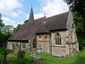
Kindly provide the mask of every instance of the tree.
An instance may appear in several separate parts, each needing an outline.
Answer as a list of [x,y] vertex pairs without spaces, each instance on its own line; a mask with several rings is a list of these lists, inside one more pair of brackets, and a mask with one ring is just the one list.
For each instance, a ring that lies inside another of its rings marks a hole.
[[82,35],[83,35],[84,31],[83,26],[83,22],[81,22],[85,20],[82,19],[82,16],[78,16],[76,11],[73,15],[74,21],[76,26],[76,30],[77,34]]
[[85,0],[64,0],[69,6],[70,4],[70,8],[73,12],[77,12],[80,17],[80,14],[85,21]]
[[30,20],[28,19],[23,22],[26,23]]
[[4,21],[2,20],[1,19],[2,16],[0,12],[0,32],[1,30],[1,29],[4,25],[4,23],[1,23]]
[[13,25],[4,25],[4,26],[1,30],[0,38],[1,38],[0,42],[1,44],[5,44],[9,37],[10,38],[13,34]]
[[73,15],[74,20],[76,28],[77,38],[78,36],[79,48],[81,50],[83,50],[84,39],[83,35],[84,31],[83,26],[83,22],[81,22],[85,20],[82,19],[82,16],[78,16],[76,11]]
[[6,35],[9,35],[9,32],[12,36],[13,34],[13,25],[5,25],[1,30],[2,33]]
[[[19,30],[22,25],[20,24],[18,24],[16,28],[13,29],[13,32],[14,34]],[[23,22],[26,23],[30,20],[28,19]]]
[[16,28],[13,29],[13,33],[15,34],[20,28],[22,25],[20,24],[18,24]]
[[3,22],[2,24],[3,20],[1,20],[2,15],[1,14],[0,12],[0,46],[4,43],[4,39],[5,35],[1,33],[1,29],[3,28],[4,24]]

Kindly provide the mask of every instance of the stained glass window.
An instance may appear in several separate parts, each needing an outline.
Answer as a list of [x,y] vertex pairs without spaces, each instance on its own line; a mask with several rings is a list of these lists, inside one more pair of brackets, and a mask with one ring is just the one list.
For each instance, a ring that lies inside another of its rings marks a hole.
[[58,32],[55,36],[55,44],[57,45],[61,45],[61,36]]

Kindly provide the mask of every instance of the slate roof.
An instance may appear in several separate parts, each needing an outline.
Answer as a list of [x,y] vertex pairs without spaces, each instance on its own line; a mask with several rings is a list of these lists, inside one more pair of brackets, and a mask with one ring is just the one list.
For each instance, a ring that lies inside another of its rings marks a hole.
[[25,23],[27,24],[22,25],[20,29],[18,30],[16,34],[15,34],[11,37],[7,40],[9,41],[17,41],[15,40],[19,41],[23,40],[21,41],[27,40],[37,32],[37,31],[40,27],[42,23],[45,19],[47,17],[45,17],[32,21]]
[[66,29],[67,21],[69,12],[67,12],[62,14],[61,14],[50,17],[45,20],[47,25],[48,25],[50,31],[53,30]]
[[42,25],[38,31],[37,30],[37,34],[44,33],[50,33],[50,31],[57,30],[61,30],[66,29],[67,21],[69,12],[67,12],[62,14],[61,14],[50,17],[45,19],[45,22],[47,23],[42,24]]
[[[30,38],[36,33],[38,34],[39,33],[50,33],[50,31],[55,30],[57,30],[66,29],[67,21],[69,13],[70,12],[68,12],[61,14],[57,15],[47,18],[46,17],[40,18],[39,19],[30,21],[23,25],[21,27],[17,32],[17,33],[13,35],[13,36],[8,39],[10,41],[17,41],[15,40],[20,41],[26,41]],[[44,23],[45,20],[46,23]]]
[[49,30],[49,29],[45,21],[44,21],[41,26],[39,30],[37,31],[38,35],[40,33],[50,33]]

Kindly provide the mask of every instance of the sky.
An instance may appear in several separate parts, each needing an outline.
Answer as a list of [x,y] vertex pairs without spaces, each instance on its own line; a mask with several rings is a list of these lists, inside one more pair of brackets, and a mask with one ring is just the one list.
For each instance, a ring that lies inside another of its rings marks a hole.
[[30,10],[31,10],[31,6],[32,6],[34,15],[34,19],[37,19],[43,17],[45,13],[46,18],[47,17],[48,17],[63,13],[69,11],[69,6],[62,0],[0,0],[0,12],[2,16],[2,18],[0,19],[2,19],[4,24],[7,25],[13,25],[15,27],[19,24],[23,24],[24,21],[29,18]]

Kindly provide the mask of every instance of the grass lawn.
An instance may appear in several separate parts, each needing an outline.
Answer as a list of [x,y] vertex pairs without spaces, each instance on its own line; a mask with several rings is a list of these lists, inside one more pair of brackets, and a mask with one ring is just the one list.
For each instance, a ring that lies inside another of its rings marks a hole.
[[[82,51],[76,55],[64,58],[60,59],[57,58],[52,56],[51,54],[39,53],[37,54],[40,56],[44,58],[45,60],[46,61],[40,64],[85,64],[85,46],[83,50],[84,51]],[[25,54],[25,60],[21,62],[19,62],[18,63],[17,58],[9,59],[6,60],[11,64],[39,64],[32,59],[30,59],[30,55],[33,53],[27,52]],[[1,55],[2,52],[3,54],[4,50],[0,48],[0,64],[4,59],[4,57],[5,56]],[[12,53],[12,51],[10,50],[6,50],[10,53]],[[16,53],[15,55],[17,56],[19,54]]]

